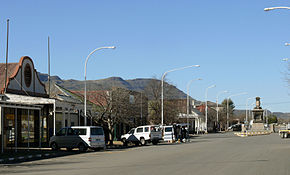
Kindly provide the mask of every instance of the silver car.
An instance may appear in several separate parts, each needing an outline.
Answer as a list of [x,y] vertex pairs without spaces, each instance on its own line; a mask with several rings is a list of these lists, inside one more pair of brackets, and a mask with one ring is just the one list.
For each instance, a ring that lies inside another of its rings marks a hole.
[[60,129],[56,134],[50,138],[49,145],[52,149],[53,150],[57,150],[60,148],[65,148],[69,151],[70,151],[74,148],[79,148],[79,151],[83,152],[87,150],[88,146],[84,140],[79,136],[77,130],[73,130],[75,129],[69,127],[65,127],[65,128]]

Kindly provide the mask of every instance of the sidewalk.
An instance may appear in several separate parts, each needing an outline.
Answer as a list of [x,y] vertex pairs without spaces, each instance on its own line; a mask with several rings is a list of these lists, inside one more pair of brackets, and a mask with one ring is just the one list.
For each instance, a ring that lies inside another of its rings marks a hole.
[[58,151],[53,151],[49,148],[30,148],[29,150],[20,148],[20,149],[17,150],[17,152],[14,150],[5,150],[4,153],[0,153],[0,164],[10,164],[23,162],[27,161],[31,161],[49,158],[64,156],[75,154],[77,153],[75,152],[71,152],[62,150]]
[[[0,164],[8,164],[19,163],[27,161],[31,161],[43,159],[58,157],[71,155],[75,154],[79,154],[79,151],[76,149],[72,151],[68,151],[64,148],[58,151],[52,151],[51,148],[30,148],[28,151],[26,147],[20,148],[22,147],[18,147],[17,151],[17,153],[15,149],[11,148],[4,150],[4,153],[0,153]],[[120,149],[124,148],[122,142],[120,141],[115,141],[114,140],[113,145],[107,145],[107,149]]]

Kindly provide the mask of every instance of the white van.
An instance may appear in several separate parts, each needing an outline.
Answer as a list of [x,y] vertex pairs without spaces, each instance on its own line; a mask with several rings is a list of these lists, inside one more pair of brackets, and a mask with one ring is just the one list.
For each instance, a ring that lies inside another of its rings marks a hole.
[[104,149],[106,148],[104,136],[103,128],[98,126],[75,126],[71,127],[66,127],[59,130],[55,135],[50,138],[49,145],[52,149],[53,150],[57,150],[61,148],[65,148],[69,151],[75,148],[78,148],[80,152],[84,152],[85,151],[89,148],[96,150]]
[[76,132],[85,142],[87,146],[87,147],[91,148],[95,150],[106,149],[105,138],[103,128],[99,126],[74,126],[70,127],[73,128]]

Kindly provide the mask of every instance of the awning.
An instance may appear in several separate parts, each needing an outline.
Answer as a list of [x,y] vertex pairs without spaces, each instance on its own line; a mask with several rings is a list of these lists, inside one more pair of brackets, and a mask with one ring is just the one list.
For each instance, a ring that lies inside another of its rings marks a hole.
[[6,93],[8,94],[5,94],[9,99],[6,100],[6,102],[18,103],[20,104],[33,105],[50,104],[54,104],[56,100],[55,99],[39,97],[26,96],[22,95],[10,94]]

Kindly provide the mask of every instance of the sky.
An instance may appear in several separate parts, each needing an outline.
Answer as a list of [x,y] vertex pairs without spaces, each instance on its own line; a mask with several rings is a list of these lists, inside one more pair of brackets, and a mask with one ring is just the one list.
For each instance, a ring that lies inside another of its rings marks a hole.
[[[204,101],[207,87],[216,84],[215,88],[208,89],[208,100],[215,101],[219,93],[226,90],[230,92],[219,95],[219,102],[231,95],[237,109],[246,109],[246,99],[257,96],[261,97],[261,106],[275,112],[290,112],[290,93],[286,78],[288,63],[281,60],[290,56],[290,46],[285,46],[284,42],[290,42],[290,10],[280,9],[266,12],[262,9],[267,7],[290,6],[290,1],[280,0],[178,0],[146,0],[141,1],[133,0],[52,0],[48,1],[30,0],[0,1],[0,62],[5,62],[6,38],[6,20],[10,18],[9,43],[9,62],[19,62],[21,56],[29,56],[33,59],[35,67],[39,72],[47,73],[47,38],[50,37],[51,49],[51,75],[56,75],[63,79],[69,79],[84,80],[84,70],[85,60],[89,53],[96,48],[106,46],[116,46],[116,49],[105,49],[95,52],[89,59],[87,69],[87,79],[91,80],[100,79],[116,76],[125,79],[161,77],[164,72],[177,68],[192,65],[200,65],[200,68],[190,68],[168,73],[166,78],[172,84],[186,93],[187,83],[193,79],[202,78],[203,80],[193,82],[190,87],[190,95],[197,100]],[[249,108],[253,108],[255,99],[248,100]],[[244,92],[248,94],[236,96],[235,95]]]

